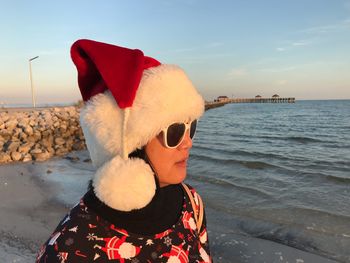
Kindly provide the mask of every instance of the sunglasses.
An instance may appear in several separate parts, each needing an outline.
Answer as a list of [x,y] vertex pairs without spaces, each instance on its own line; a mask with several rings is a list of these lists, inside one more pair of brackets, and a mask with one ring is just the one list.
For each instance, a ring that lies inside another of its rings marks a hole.
[[197,124],[197,120],[193,120],[192,122],[188,123],[174,123],[162,130],[163,138],[164,145],[168,148],[175,148],[179,146],[182,142],[185,137],[186,132],[189,130],[190,132],[190,137],[192,140],[195,134]]

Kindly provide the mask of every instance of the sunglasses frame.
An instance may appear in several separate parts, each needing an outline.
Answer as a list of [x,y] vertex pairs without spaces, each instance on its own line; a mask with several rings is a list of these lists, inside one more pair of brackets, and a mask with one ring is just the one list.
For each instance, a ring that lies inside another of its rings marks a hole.
[[168,128],[172,125],[177,123],[173,123],[168,126],[161,131],[163,139],[163,142],[166,148],[173,149],[178,147],[183,141],[188,130],[189,131],[190,131],[192,123],[196,121],[196,128],[192,138],[191,139],[192,141],[196,133],[198,123],[198,119],[196,119],[186,123],[180,123],[185,125],[185,129],[183,134],[177,145],[173,146],[169,146],[167,140],[167,136]]

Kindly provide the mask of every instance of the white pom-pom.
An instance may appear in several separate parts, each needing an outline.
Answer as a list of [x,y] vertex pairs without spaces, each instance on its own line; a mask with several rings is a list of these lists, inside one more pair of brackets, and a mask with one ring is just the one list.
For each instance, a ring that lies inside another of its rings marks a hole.
[[125,160],[118,155],[98,169],[93,180],[93,184],[96,195],[100,200],[112,208],[122,211],[130,211],[134,209],[139,209],[145,207],[152,199],[156,190],[156,186],[153,172],[151,168],[144,160],[137,158],[133,158]]

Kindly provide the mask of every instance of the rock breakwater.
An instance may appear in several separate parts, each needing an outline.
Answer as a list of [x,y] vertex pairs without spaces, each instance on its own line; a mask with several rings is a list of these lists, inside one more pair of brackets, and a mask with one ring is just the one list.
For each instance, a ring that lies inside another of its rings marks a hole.
[[53,156],[61,156],[73,150],[81,150],[86,148],[85,141],[79,122],[79,112],[80,108],[76,106],[64,107],[46,108],[31,110],[12,109],[0,111],[0,163],[5,163],[15,161],[43,161],[48,159]]

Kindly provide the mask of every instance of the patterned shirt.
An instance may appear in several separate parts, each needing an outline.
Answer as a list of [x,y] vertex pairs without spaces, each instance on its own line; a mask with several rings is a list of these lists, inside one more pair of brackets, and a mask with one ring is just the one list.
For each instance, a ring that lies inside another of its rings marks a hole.
[[[193,214],[194,212],[189,197],[184,194],[181,214],[176,223],[160,233],[146,235],[142,234],[133,233],[125,229],[120,228],[104,218],[86,205],[83,198],[59,224],[54,232],[51,236],[41,248],[38,254],[36,262],[41,263],[60,262],[58,263],[101,262],[140,263],[153,262],[184,263],[189,262],[204,263],[211,262],[205,219],[199,232],[197,229]],[[198,210],[198,199],[196,191],[190,187],[192,193]]]

